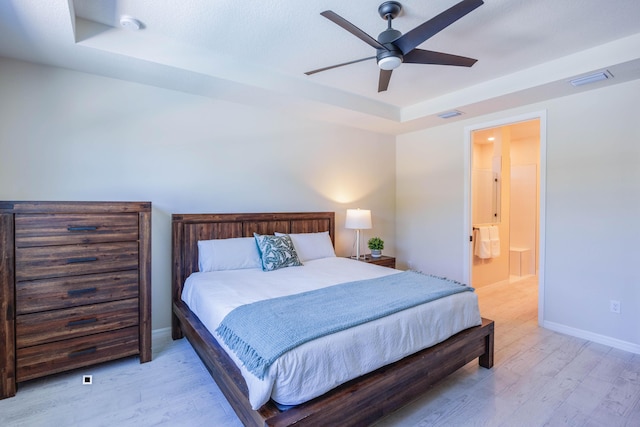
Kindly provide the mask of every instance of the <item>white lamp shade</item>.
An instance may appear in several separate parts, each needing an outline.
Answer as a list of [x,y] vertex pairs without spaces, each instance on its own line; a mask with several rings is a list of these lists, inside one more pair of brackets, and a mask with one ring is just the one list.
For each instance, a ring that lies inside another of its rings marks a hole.
[[347,209],[345,225],[345,228],[350,229],[372,229],[371,210],[357,209]]

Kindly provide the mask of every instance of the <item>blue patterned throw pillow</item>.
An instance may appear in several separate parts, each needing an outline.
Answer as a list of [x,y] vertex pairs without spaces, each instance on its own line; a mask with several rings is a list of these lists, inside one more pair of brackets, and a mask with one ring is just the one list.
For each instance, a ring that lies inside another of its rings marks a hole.
[[302,264],[299,259],[290,236],[286,235],[281,236],[261,235],[253,233],[259,250],[262,263],[262,271],[270,271],[286,267],[297,266],[301,266]]

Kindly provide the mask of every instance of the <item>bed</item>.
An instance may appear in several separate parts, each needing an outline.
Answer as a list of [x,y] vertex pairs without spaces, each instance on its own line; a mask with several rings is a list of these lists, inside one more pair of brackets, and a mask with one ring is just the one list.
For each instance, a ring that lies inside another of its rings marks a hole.
[[186,336],[242,422],[248,426],[323,425],[364,425],[369,424],[415,399],[433,384],[476,358],[482,367],[489,368],[493,366],[493,321],[481,319],[480,325],[468,328],[437,344],[351,380],[317,397],[286,410],[279,408],[272,399],[256,410],[252,409],[247,382],[241,370],[223,348],[224,344],[217,341],[213,334],[182,299],[185,283],[192,274],[198,272],[198,241],[247,237],[257,234],[268,235],[278,232],[289,233],[314,233],[327,232],[334,243],[335,217],[333,212],[310,212],[304,213],[206,214],[173,214],[172,219],[172,296],[173,302],[172,335],[175,340]]

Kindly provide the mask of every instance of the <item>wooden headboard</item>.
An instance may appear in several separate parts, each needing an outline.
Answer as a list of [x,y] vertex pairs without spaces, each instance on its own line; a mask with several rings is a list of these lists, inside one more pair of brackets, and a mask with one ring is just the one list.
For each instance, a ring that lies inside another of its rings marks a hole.
[[335,212],[304,212],[302,213],[253,213],[231,214],[172,214],[172,293],[173,301],[180,300],[183,283],[191,273],[198,271],[198,258],[197,241],[202,240],[221,239],[239,237],[253,237],[253,233],[264,234],[271,234],[275,232],[288,233],[299,233],[328,231],[335,247]]

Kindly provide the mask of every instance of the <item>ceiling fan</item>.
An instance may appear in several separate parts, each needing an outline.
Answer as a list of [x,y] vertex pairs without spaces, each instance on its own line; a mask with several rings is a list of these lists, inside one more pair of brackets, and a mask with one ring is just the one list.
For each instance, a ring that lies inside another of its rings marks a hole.
[[379,6],[378,13],[388,24],[387,29],[380,33],[377,40],[331,10],[324,11],[320,14],[330,20],[376,49],[377,55],[313,70],[304,74],[309,75],[323,71],[376,58],[380,70],[378,92],[387,91],[393,69],[404,63],[448,65],[470,67],[477,61],[476,59],[421,49],[417,49],[417,46],[480,6],[484,4],[483,0],[463,0],[440,14],[404,34],[392,28],[392,20],[398,16],[402,9],[402,5],[395,1],[386,1]]

